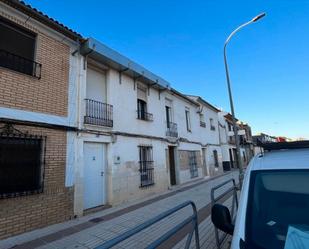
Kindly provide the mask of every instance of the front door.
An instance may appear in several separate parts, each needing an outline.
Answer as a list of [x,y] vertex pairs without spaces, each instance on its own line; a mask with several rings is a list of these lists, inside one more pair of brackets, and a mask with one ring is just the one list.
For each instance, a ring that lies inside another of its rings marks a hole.
[[231,168],[234,168],[234,164],[233,160],[232,149],[229,149],[229,153],[230,163]]
[[237,168],[238,168],[239,163],[238,165],[238,163],[237,150],[233,148],[233,153],[234,163],[234,167]]
[[84,143],[84,209],[96,207],[104,204],[105,197],[104,186],[104,145],[100,143]]
[[173,146],[169,146],[168,148],[169,154],[169,159],[170,175],[170,179],[171,185],[176,185],[176,179],[175,162],[175,157],[174,148]]
[[202,154],[203,168],[204,176],[208,176],[209,174],[207,167],[206,160],[206,149],[204,148],[202,148]]

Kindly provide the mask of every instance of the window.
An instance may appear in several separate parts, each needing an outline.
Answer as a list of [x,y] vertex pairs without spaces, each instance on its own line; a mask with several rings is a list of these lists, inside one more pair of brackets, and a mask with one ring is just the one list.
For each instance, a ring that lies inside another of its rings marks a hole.
[[154,174],[153,161],[153,157],[152,146],[139,146],[139,157],[141,182],[140,186],[143,187],[149,186],[154,184]]
[[228,131],[232,131],[232,126],[229,122],[228,125]]
[[189,109],[186,108],[185,112],[186,122],[187,131],[191,132],[191,126],[190,117],[190,113]]
[[0,66],[26,74],[34,76],[39,78],[41,65],[35,62],[34,61],[35,49],[35,45],[36,35],[33,33],[5,19],[0,18]]
[[166,114],[166,118],[167,128],[170,128],[171,124],[171,107],[169,106],[165,106]]
[[137,105],[138,119],[145,120],[146,120],[147,107],[147,103],[143,100],[139,99],[137,99]]
[[177,123],[173,123],[172,108],[172,101],[168,99],[165,99],[165,105],[166,123],[166,136],[173,137],[178,137]]
[[191,176],[191,178],[197,177],[198,175],[198,171],[196,157],[196,152],[194,151],[190,151],[188,152],[189,160],[189,164]]
[[151,121],[153,120],[153,116],[152,114],[147,112],[147,104],[144,100],[138,99],[137,102],[137,117],[138,119],[147,121]]
[[218,154],[217,150],[214,150],[213,152],[214,160],[214,164],[217,169],[219,167],[219,163]]
[[214,123],[214,121],[211,117],[210,120],[210,129],[214,131],[216,130]]
[[[297,248],[301,248],[302,246],[291,246],[291,244],[298,245],[302,244],[304,248],[308,248],[302,242],[308,235],[309,217],[308,213],[309,205],[309,170],[260,170],[251,172],[248,199],[248,204],[246,216],[245,237],[246,248],[254,249],[261,248],[270,249]],[[305,235],[302,239],[302,235]]]
[[152,114],[147,112],[147,87],[139,83],[138,85],[137,83],[137,118],[141,120],[147,121],[151,121],[153,120],[153,116]]
[[2,133],[0,137],[0,198],[12,197],[17,196],[38,193],[42,192],[43,188],[43,173],[44,167],[43,142],[43,138],[39,137],[24,135],[13,136],[9,135],[7,136]]
[[206,127],[205,118],[203,113],[201,113],[199,114],[200,122],[200,126],[202,127]]

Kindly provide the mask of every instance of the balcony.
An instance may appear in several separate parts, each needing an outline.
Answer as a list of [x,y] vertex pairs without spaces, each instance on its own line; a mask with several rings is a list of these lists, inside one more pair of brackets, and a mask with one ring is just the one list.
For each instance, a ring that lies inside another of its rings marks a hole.
[[200,127],[204,127],[205,129],[206,125],[206,122],[200,121]]
[[113,127],[113,106],[108,104],[93,100],[89,99],[85,99],[86,103],[86,112],[84,118],[84,122],[85,124],[96,125],[100,126]]
[[147,121],[153,121],[153,114],[146,112],[142,110],[137,110],[137,119]]
[[25,58],[14,54],[4,50],[0,49],[0,67],[8,68],[9,69],[38,78],[39,80],[41,77],[41,69],[42,65],[34,61]]
[[177,123],[176,125],[176,123],[168,122],[167,125],[166,136],[173,137],[178,137]]
[[211,125],[210,129],[213,131],[215,131],[216,130],[215,126]]

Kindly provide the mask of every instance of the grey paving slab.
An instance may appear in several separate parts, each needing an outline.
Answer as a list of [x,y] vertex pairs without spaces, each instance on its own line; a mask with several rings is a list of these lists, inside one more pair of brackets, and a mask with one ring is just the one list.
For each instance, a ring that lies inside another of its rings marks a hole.
[[[41,249],[55,248],[60,249],[67,249],[78,248],[76,249],[92,248],[130,229],[171,208],[188,200],[194,201],[199,210],[210,203],[210,191],[212,187],[232,177],[237,178],[237,171],[232,173],[203,183],[187,190],[157,201],[107,221],[101,222],[80,231],[76,230],[76,233],[66,236],[60,239],[38,247]],[[167,219],[165,219],[121,243],[115,248],[126,249],[134,248],[135,249],[143,248],[154,240],[160,237],[167,231],[191,215],[192,215],[192,209],[188,207],[172,215]],[[205,219],[199,226],[203,248],[211,248],[215,245],[214,236],[209,235],[213,232],[213,227],[209,219]],[[182,248],[185,240],[183,239],[173,248]],[[69,228],[68,224],[64,223],[62,227],[58,224],[57,228]],[[95,218],[100,216],[94,214],[87,217]],[[79,222],[73,222],[72,225],[79,225]],[[57,232],[57,229],[51,228],[53,231]],[[108,210],[103,213],[112,213]]]

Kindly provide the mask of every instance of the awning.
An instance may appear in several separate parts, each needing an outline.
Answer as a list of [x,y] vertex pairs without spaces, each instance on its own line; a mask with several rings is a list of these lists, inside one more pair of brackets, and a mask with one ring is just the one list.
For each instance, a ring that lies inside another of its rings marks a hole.
[[100,62],[116,70],[121,73],[128,75],[133,78],[150,86],[160,90],[163,90],[167,88],[170,88],[170,84],[166,81],[160,77],[154,74],[148,70],[136,63],[124,56],[93,38],[89,38],[82,44],[80,49],[80,53],[85,56],[87,55],[96,61]]

